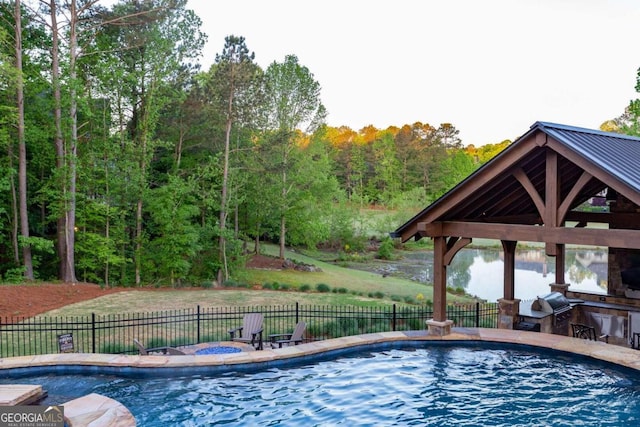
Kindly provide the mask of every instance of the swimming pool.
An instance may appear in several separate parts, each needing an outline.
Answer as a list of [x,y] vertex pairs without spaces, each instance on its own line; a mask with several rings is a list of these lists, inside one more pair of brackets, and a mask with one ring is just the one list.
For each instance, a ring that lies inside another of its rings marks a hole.
[[540,425],[568,426],[585,425],[614,426],[637,425],[640,418],[640,374],[636,371],[583,357],[546,349],[523,346],[488,343],[469,343],[398,342],[370,346],[329,353],[303,362],[268,364],[262,368],[189,369],[177,371],[179,376],[135,375],[51,375],[20,378],[19,382],[44,384],[50,395],[46,403],[57,404],[94,391],[122,402],[134,414],[139,426],[266,425],[334,425],[357,426],[424,425],[431,426],[490,425],[495,426]]

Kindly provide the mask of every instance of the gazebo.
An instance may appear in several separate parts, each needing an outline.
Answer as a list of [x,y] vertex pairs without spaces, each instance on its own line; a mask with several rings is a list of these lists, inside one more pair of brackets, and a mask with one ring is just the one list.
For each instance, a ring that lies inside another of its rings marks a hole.
[[[453,322],[446,318],[446,270],[456,253],[477,238],[500,240],[504,253],[503,298],[498,300],[500,311],[498,327],[513,329],[521,318],[519,303],[514,294],[515,249],[518,242],[544,242],[546,254],[555,257],[555,282],[550,284],[551,290],[592,303],[589,309],[604,311],[626,318],[627,312],[640,311],[640,299],[634,299],[633,276],[640,263],[640,138],[546,122],[535,122],[529,130],[498,155],[397,229],[391,235],[404,241],[428,237],[434,240],[434,316],[427,323],[430,334],[448,335]],[[565,248],[567,243],[608,248],[608,283],[606,296],[572,295],[564,278]],[[583,203],[598,199],[606,206],[600,211],[577,210]]]

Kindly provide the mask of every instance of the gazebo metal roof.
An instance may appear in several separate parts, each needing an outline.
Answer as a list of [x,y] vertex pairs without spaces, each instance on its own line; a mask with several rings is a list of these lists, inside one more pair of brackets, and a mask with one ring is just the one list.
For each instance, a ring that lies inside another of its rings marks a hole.
[[[608,190],[623,196],[631,202],[640,205],[640,138],[625,135],[546,122],[535,122],[529,130],[502,152],[396,230],[391,235],[405,240],[421,237],[417,224],[453,221],[458,222],[545,225],[544,201],[548,199],[546,191],[559,192],[554,198],[565,203],[562,207],[565,214],[560,220],[592,221],[611,223],[611,215],[575,213],[573,209],[591,198]],[[555,182],[550,184],[549,153],[557,157],[553,172]],[[617,219],[618,226],[623,229],[625,223],[638,224],[638,219],[627,217]]]

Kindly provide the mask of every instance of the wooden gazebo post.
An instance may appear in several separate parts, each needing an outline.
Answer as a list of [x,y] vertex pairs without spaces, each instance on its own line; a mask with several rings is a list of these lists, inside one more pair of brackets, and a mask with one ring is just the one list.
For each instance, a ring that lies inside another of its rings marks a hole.
[[434,262],[433,297],[434,306],[433,307],[433,318],[426,321],[429,334],[441,336],[450,334],[453,321],[446,319],[446,268],[445,259],[447,246],[446,243],[446,238],[442,236],[434,237]]
[[498,328],[503,329],[513,329],[519,316],[519,308],[520,300],[515,298],[515,254],[517,243],[516,241],[501,240],[504,254],[503,293],[503,298],[498,300],[499,311]]
[[429,334],[441,336],[450,334],[453,321],[447,319],[446,310],[447,303],[446,298],[446,276],[447,267],[451,262],[456,253],[471,242],[470,238],[449,237],[438,235],[433,237],[434,241],[434,272],[433,293],[434,307],[433,318],[426,321]]
[[[565,226],[564,218],[568,209],[569,203],[573,198],[573,192],[581,188],[585,183],[591,179],[591,175],[584,171],[579,179],[574,186],[574,190],[568,195],[567,200],[562,200],[560,193],[560,179],[557,153],[547,149],[546,160],[545,201],[545,207],[543,212],[544,226],[556,228]],[[555,283],[550,284],[551,291],[556,292],[560,292],[565,296],[569,285],[565,283],[564,273],[565,263],[565,245],[560,243],[547,242],[545,246],[547,255],[555,257]]]

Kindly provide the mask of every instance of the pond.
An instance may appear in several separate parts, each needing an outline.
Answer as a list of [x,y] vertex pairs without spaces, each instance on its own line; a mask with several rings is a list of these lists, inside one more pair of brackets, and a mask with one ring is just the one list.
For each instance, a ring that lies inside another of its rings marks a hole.
[[[464,289],[468,293],[493,303],[503,296],[503,252],[498,249],[462,249],[454,258],[447,270],[447,286]],[[549,284],[555,283],[555,258],[546,256],[542,248],[517,250],[515,265],[515,297],[522,300],[530,300],[550,292]],[[607,250],[567,249],[565,265],[565,282],[570,284],[570,289],[599,294],[606,294],[607,286]],[[433,283],[433,250],[406,253],[404,259],[390,267],[395,273],[423,283]]]

